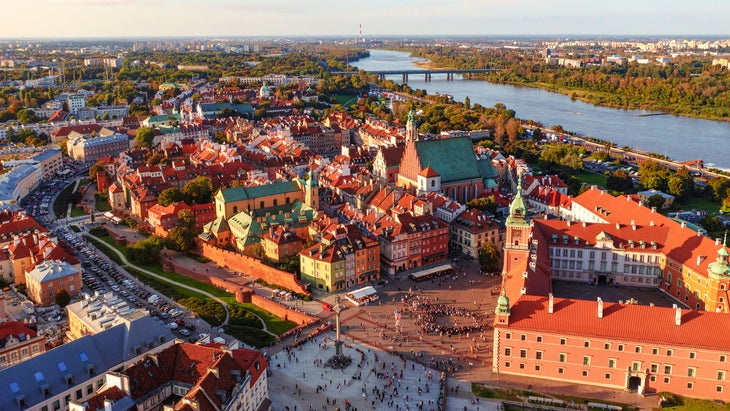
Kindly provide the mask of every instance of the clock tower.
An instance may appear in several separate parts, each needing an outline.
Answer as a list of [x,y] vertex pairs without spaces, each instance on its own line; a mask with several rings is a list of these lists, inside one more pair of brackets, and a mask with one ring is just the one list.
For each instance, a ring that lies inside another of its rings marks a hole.
[[503,274],[508,272],[523,258],[527,258],[529,251],[530,231],[531,229],[529,220],[526,215],[527,213],[527,207],[522,194],[522,177],[519,173],[517,185],[517,192],[510,206],[510,213],[506,221],[506,236],[504,250],[504,257],[505,255]]

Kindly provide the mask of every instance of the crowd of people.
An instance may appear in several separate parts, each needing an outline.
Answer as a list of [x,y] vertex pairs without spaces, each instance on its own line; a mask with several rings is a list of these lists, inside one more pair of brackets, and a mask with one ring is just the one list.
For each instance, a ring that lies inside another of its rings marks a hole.
[[[486,316],[472,311],[462,307],[451,306],[446,304],[427,301],[422,301],[416,303],[417,317],[416,324],[420,326],[424,333],[452,336],[453,335],[464,335],[485,330],[489,325]],[[438,318],[449,318],[448,324],[439,324]],[[467,323],[459,323],[460,320]]]

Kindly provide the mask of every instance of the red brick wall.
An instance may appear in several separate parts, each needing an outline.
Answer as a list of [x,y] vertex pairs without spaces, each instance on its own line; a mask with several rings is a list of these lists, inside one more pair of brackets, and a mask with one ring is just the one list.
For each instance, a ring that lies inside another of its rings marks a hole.
[[308,295],[310,294],[299,281],[294,274],[276,269],[276,268],[268,266],[253,258],[222,249],[206,243],[200,242],[200,248],[203,256],[210,259],[217,264],[231,269],[235,271],[247,274],[263,280],[270,284],[274,284],[297,293]]
[[299,325],[309,325],[318,321],[318,319],[307,314],[293,310],[285,306],[274,301],[252,293],[251,298],[251,302],[255,305],[265,310],[274,314],[279,317],[293,322]]
[[296,311],[276,302],[255,294],[251,289],[222,278],[208,276],[180,265],[169,259],[164,260],[173,265],[175,272],[197,280],[203,282],[211,284],[216,287],[231,293],[235,294],[237,301],[243,303],[251,303],[279,317],[293,322],[300,326],[314,324],[318,319],[301,312]]

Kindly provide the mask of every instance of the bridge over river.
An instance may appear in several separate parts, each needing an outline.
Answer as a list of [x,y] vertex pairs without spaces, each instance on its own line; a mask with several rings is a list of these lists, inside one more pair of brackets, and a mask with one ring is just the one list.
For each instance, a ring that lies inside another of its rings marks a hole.
[[[376,74],[382,79],[390,75],[401,75],[404,82],[408,82],[408,75],[424,75],[425,81],[430,81],[433,74],[445,74],[447,82],[453,80],[455,74],[459,74],[466,75],[469,79],[472,74],[485,73],[496,71],[501,71],[501,69],[450,69],[416,69],[394,70],[373,70],[367,72],[375,75]],[[340,71],[332,73],[336,75],[355,75],[360,71]]]

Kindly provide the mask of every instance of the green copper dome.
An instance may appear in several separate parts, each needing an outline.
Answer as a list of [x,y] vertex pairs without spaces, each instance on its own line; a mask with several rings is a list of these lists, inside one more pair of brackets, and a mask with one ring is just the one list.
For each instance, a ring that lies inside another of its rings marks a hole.
[[500,315],[509,315],[510,311],[509,300],[504,289],[503,289],[501,294],[497,301],[497,305],[495,310],[495,314]]

